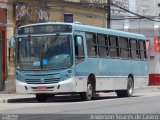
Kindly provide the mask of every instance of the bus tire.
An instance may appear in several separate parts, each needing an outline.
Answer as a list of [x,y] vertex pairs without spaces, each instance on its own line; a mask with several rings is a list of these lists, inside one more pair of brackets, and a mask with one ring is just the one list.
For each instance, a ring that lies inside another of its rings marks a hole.
[[82,100],[86,101],[90,101],[92,99],[93,95],[93,86],[91,82],[89,81],[87,84],[87,91],[85,92],[80,93],[80,96]]
[[133,96],[134,86],[134,82],[132,77],[128,77],[127,88],[126,90],[117,90],[116,92],[118,97],[132,97]]
[[45,102],[47,99],[47,95],[45,94],[36,94],[36,100],[39,102]]

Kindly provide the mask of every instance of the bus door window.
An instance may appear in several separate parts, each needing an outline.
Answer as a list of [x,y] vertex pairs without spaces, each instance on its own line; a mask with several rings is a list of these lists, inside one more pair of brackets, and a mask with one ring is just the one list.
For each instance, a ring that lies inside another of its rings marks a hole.
[[75,56],[77,61],[79,61],[83,59],[84,59],[84,47],[83,40],[82,36],[75,36]]

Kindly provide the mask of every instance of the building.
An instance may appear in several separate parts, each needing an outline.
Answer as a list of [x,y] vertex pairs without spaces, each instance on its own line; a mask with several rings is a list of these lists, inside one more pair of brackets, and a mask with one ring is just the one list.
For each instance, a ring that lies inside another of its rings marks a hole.
[[[139,15],[124,13],[123,17],[120,16],[120,14],[116,14],[114,13],[117,8],[112,8],[112,14],[111,23],[112,29],[116,29],[125,31],[132,32],[136,33],[143,34],[146,36],[148,47],[149,52],[148,53],[148,60],[149,66],[148,64],[149,72],[149,77],[150,85],[160,85],[160,50],[160,36],[160,1],[158,0],[129,0],[129,7],[130,8],[126,9],[137,14]],[[144,16],[147,18],[141,17],[139,16]]]
[[[125,11],[121,9],[116,7],[117,6],[111,6],[111,15],[114,16],[126,16],[127,15]],[[112,0],[113,3],[118,5],[123,8],[128,9],[129,9],[129,0]]]
[[137,0],[137,13],[142,15],[145,16],[149,17],[152,20],[146,20],[146,22],[141,23],[141,25],[140,29],[142,34],[146,35],[147,39],[150,41],[149,64],[149,85],[160,85],[160,51],[159,52],[160,46],[160,37],[159,39],[160,33],[160,1],[158,0],[151,0],[153,1],[147,0]]
[[[62,23],[65,19],[64,15],[71,14],[73,15],[73,22],[78,21],[82,23],[83,24],[93,25],[94,26],[105,27],[106,23],[105,21],[106,17],[105,15],[106,13],[105,8],[102,8],[104,7],[100,5],[104,2],[98,4],[96,1],[96,0],[89,1],[83,0],[65,0],[65,2],[54,2],[54,6],[53,7],[53,2],[48,2],[48,4],[47,4],[51,11],[50,12],[50,21],[62,21]],[[105,1],[103,0],[97,0],[100,1]]]
[[[159,38],[160,34],[160,1],[158,0],[129,0],[129,9],[130,11],[142,16],[144,16],[147,18],[143,18],[139,16],[131,14],[129,14],[128,18],[128,23],[123,20],[118,20],[117,25],[118,23],[122,26],[120,27],[116,27],[115,25],[114,29],[117,29],[132,32],[142,34],[144,34],[149,42],[149,50],[148,55],[149,61],[149,76],[151,83],[155,83],[159,85],[160,85],[160,77],[156,77],[159,76],[160,76],[160,61],[159,63],[160,57],[160,53],[157,49],[156,53],[155,50],[156,42],[154,41],[158,41],[160,42]],[[160,46],[157,47],[159,50]]]
[[[8,24],[12,25],[14,27],[8,27],[7,30],[7,38],[8,40],[15,34],[18,27],[22,25],[33,23],[46,22],[74,22],[78,21],[84,24],[102,27],[106,27],[106,10],[104,6],[104,4],[107,2],[103,0],[44,0],[33,0],[29,2],[26,0],[9,0],[8,15]],[[14,80],[14,49],[9,49],[11,48],[7,47],[8,59],[7,58],[8,64],[8,70],[7,91],[11,92],[15,91]]]
[[0,60],[0,90],[4,89],[4,85],[5,81],[7,78],[7,59],[6,55],[7,57],[7,51],[6,53],[7,47],[6,47],[7,45],[6,35],[7,21],[7,5],[6,3],[2,3],[6,1],[7,2],[6,0],[5,1],[1,0],[0,1],[0,57],[1,55]]
[[[111,27],[112,29],[116,29],[123,30],[126,25],[128,25],[128,21],[124,19],[129,15],[126,11],[125,11],[117,7],[118,6],[111,5]],[[112,0],[113,3],[125,9],[129,10],[129,0]],[[116,20],[118,19],[123,19],[121,20]]]
[[[124,17],[115,16],[115,13],[111,19],[115,19],[114,18],[116,19],[111,21],[114,21],[112,22],[113,24],[111,25],[113,29],[124,30],[124,31],[128,31],[136,33],[144,34],[147,38],[153,41],[153,37],[158,34],[159,34],[159,31],[157,31],[157,27],[159,30],[160,24],[160,22],[156,22],[156,20],[159,21],[160,19],[160,1],[156,0],[150,1],[152,0],[128,0],[128,4],[129,4],[127,11],[128,10],[135,13],[149,18],[150,19],[145,19],[127,12],[123,15]],[[120,20],[117,19],[120,18]]]
[[156,4],[157,2],[157,0],[151,0],[153,1],[149,0],[136,0],[136,10],[137,14],[148,16],[156,16],[157,11],[155,10],[159,10],[156,8],[158,8],[158,4]]

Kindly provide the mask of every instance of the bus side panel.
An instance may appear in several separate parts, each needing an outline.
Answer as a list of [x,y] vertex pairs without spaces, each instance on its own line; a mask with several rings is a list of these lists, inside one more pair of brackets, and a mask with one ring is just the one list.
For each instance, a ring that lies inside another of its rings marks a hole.
[[105,76],[101,76],[97,78],[96,81],[96,91],[102,91],[109,90],[113,90],[113,80],[109,79],[109,77]]
[[131,61],[131,67],[132,65],[131,71],[133,71],[134,79],[134,88],[137,89],[148,85],[148,62],[146,61],[136,60],[138,61],[133,60],[135,61]]
[[76,92],[83,92],[87,91],[87,86],[86,88],[87,84],[87,77],[77,76],[76,79]]
[[130,60],[125,60],[105,58],[100,58],[99,61],[99,69],[100,69],[99,73],[99,77],[96,85],[96,88],[98,91],[103,90],[113,90],[122,89],[126,89],[127,85],[127,80],[129,72],[128,72],[130,68]]
[[94,74],[95,76],[95,78],[98,74],[99,69],[98,64],[98,58],[85,58],[85,60],[83,60],[76,64],[76,77],[78,78],[77,81],[77,91],[86,91],[87,89],[87,84],[88,78],[90,74]]
[[144,87],[148,85],[148,77],[146,76],[135,76],[134,79],[134,89],[136,89]]
[[99,61],[99,66],[100,72],[99,70],[98,78],[96,82],[96,89],[97,91],[110,90],[116,90],[125,89],[127,88],[127,84],[128,76],[131,75],[133,76],[134,81],[134,85],[136,89],[142,87],[146,86],[148,83],[148,79],[147,75],[148,71],[147,65],[147,61],[133,60],[126,60],[120,59],[122,60],[116,59],[108,59],[100,58]]
[[120,76],[116,77],[110,78],[111,79],[114,81],[114,90],[119,90],[126,89],[127,88],[127,84],[128,76]]
[[127,85],[127,79],[125,78],[121,78],[118,76],[119,77],[114,76],[116,77],[112,76],[105,76],[107,77],[103,76],[105,77],[99,77],[97,81],[95,82],[97,83],[96,86],[96,90],[99,91],[112,90],[125,89]]

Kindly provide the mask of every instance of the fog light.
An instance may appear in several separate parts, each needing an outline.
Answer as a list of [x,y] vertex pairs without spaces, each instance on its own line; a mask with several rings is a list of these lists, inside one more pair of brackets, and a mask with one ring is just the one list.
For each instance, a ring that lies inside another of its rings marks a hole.
[[60,85],[58,85],[57,88],[58,90],[60,87]]
[[27,86],[25,86],[25,89],[28,90]]

